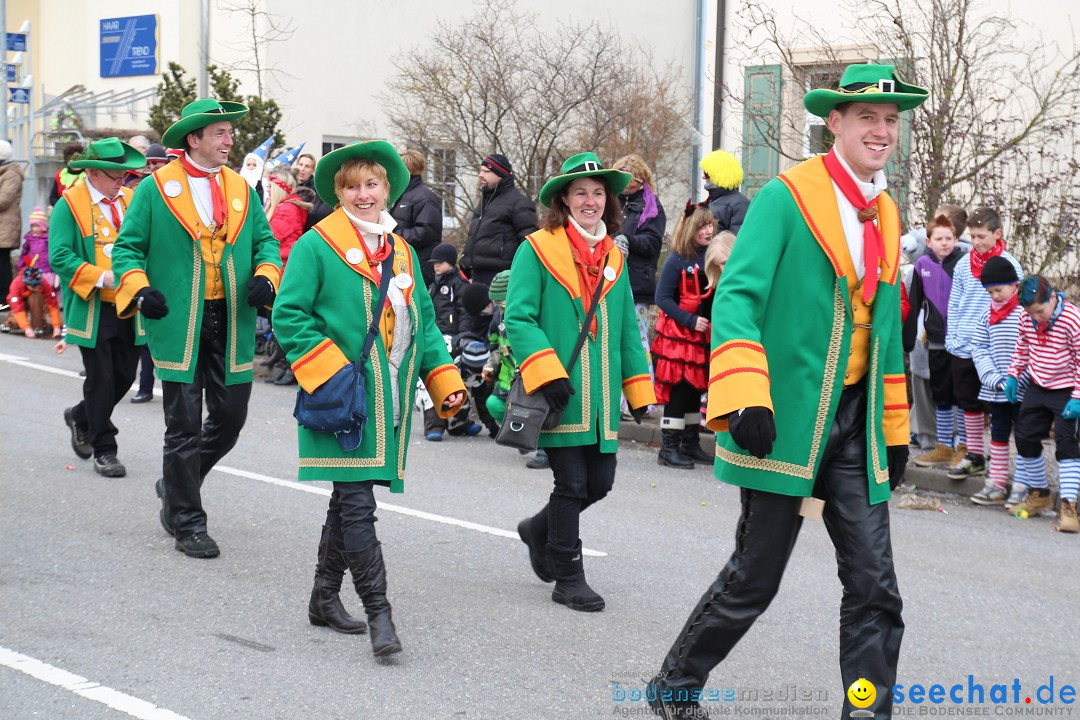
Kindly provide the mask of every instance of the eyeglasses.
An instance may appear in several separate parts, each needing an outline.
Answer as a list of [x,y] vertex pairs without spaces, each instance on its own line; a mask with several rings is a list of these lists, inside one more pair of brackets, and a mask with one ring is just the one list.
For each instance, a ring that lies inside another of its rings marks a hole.
[[126,175],[122,174],[118,176],[114,176],[111,174],[103,170],[99,171],[105,176],[114,182],[121,182],[125,179]]

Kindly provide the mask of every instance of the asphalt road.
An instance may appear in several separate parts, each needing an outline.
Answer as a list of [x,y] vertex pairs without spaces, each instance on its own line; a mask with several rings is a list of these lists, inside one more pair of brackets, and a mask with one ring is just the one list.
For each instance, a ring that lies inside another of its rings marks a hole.
[[[730,554],[738,511],[738,490],[715,482],[706,470],[676,471],[657,466],[654,449],[624,443],[614,492],[582,517],[583,544],[603,555],[586,557],[588,581],[608,600],[605,612],[582,615],[555,604],[529,568],[525,548],[513,533],[518,521],[540,507],[550,489],[549,472],[525,470],[521,456],[484,438],[455,438],[433,445],[414,432],[404,495],[375,492],[382,508],[377,527],[387,560],[391,600],[405,652],[383,662],[372,657],[367,635],[347,636],[308,624],[306,607],[326,500],[323,484],[297,484],[292,390],[255,383],[245,432],[203,489],[212,535],[223,548],[220,559],[195,561],[178,552],[159,526],[153,484],[160,472],[163,423],[160,398],[146,405],[119,404],[114,417],[127,478],[104,480],[72,453],[61,412],[80,397],[78,349],[56,356],[50,342],[0,335],[0,429],[4,447],[0,473],[0,718],[447,718],[575,718],[644,716],[645,704],[628,700],[656,670],[689,611]],[[1052,533],[1049,519],[1016,520],[999,511],[946,502],[947,513],[894,509],[893,540],[907,626],[900,663],[901,684],[966,683],[969,674],[986,687],[1019,679],[1028,695],[1054,675],[1055,687],[1080,685],[1077,625],[1080,537]],[[777,599],[709,682],[749,700],[711,703],[716,713],[741,708],[778,716],[793,692],[806,713],[836,717],[842,698],[837,660],[839,585],[831,546],[821,522],[806,522]],[[348,585],[341,597],[359,615],[360,604]]]

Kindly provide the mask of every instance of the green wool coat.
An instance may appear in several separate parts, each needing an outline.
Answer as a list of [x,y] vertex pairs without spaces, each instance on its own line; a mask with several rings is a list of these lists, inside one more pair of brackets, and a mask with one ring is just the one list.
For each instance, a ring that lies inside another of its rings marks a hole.
[[[820,158],[814,158],[771,181],[755,196],[718,285],[713,305],[709,396],[707,422],[718,434],[714,473],[718,479],[738,486],[793,496],[810,496],[843,388],[852,346],[854,305],[863,301],[855,294],[856,280],[831,183]],[[908,444],[908,414],[901,338],[900,291],[896,276],[899,260],[899,219],[895,204],[884,193],[878,200],[879,224],[886,244],[879,285],[872,306],[872,327],[869,333],[867,385],[867,460],[870,503],[885,502],[890,496],[886,447]],[[738,447],[727,432],[726,414],[750,406],[764,406],[774,411],[777,435],[772,454],[761,460]]]
[[[603,294],[596,311],[597,325],[596,335],[589,334],[569,377],[575,392],[563,414],[560,426],[541,432],[540,447],[562,447],[598,444],[601,452],[617,452],[620,417],[620,394],[625,394],[631,407],[639,408],[656,402],[638,329],[628,275],[622,253],[614,247],[607,253],[606,269],[615,275],[603,282]],[[525,387],[530,394],[554,379],[568,377],[565,370],[588,311],[581,298],[578,275],[564,228],[553,231],[540,230],[528,237],[515,253],[506,301],[505,330],[516,357]]]
[[[163,381],[192,383],[198,358],[206,276],[199,239],[209,234],[196,211],[187,180],[179,161],[173,161],[139,183],[112,255],[117,284],[117,308],[122,317],[135,314],[134,294],[150,285],[164,294],[170,312],[162,319],[142,319],[157,375]],[[256,309],[246,304],[247,282],[255,275],[265,276],[277,288],[281,265],[279,248],[255,192],[237,173],[224,168],[221,173],[228,212],[228,235],[221,261],[227,316],[226,385],[252,382]],[[179,193],[173,197],[164,190]]]
[[[381,315],[379,332],[365,366],[368,417],[359,449],[346,453],[332,434],[317,432],[298,426],[299,479],[345,482],[372,481],[389,486],[391,492],[402,492],[417,379],[423,379],[436,409],[446,418],[458,410],[444,412],[440,408],[450,394],[465,389],[435,321],[433,305],[425,287],[416,254],[401,237],[395,236],[394,282],[403,276],[410,278],[408,288],[403,289],[414,327],[414,337],[399,369],[398,382],[401,406],[400,425],[395,428],[388,355],[393,329],[393,313],[388,307]],[[298,239],[290,252],[288,266],[273,312],[275,334],[303,390],[313,391],[349,362],[359,359],[380,288],[365,259],[353,264],[345,256],[360,257],[360,241],[340,208]]]

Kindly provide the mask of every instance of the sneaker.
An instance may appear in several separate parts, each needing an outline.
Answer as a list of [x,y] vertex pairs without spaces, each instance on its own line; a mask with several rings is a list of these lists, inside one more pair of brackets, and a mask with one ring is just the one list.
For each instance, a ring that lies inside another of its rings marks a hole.
[[482,432],[484,428],[480,423],[472,422],[464,431],[467,436],[475,436]]
[[87,439],[85,430],[79,428],[73,416],[73,408],[66,408],[63,414],[66,425],[69,427],[71,434],[71,445],[76,455],[82,459],[89,459],[93,453],[93,449]]
[[984,457],[967,454],[960,462],[950,468],[946,475],[948,479],[959,480],[963,480],[970,477],[974,477],[986,474],[986,465]]
[[993,481],[989,481],[984,485],[983,489],[971,497],[971,501],[975,504],[983,506],[991,506],[1004,505],[1006,501],[1006,494],[1004,490],[997,487]]
[[215,541],[204,532],[196,532],[180,538],[176,538],[175,545],[176,550],[183,552],[189,557],[198,558],[212,558],[217,557],[221,554],[219,548]]
[[1017,506],[1025,501],[1028,491],[1027,486],[1018,482],[1014,482],[1004,506],[1005,511],[1011,511]]
[[1019,519],[1025,519],[1037,516],[1043,512],[1052,508],[1052,497],[1049,488],[1032,488],[1029,491],[1025,500],[1021,503],[1012,509],[1012,514]]
[[953,449],[941,444],[937,444],[932,451],[914,460],[914,464],[918,467],[935,467],[944,465],[952,461],[954,454]]
[[538,449],[533,457],[526,461],[525,466],[529,469],[546,469],[550,467],[549,459],[545,450],[543,449]]
[[436,442],[441,442],[443,439],[443,431],[436,431],[436,432],[425,433],[425,439],[429,441]]
[[1058,522],[1054,526],[1054,530],[1065,533],[1076,533],[1080,532],[1080,523],[1077,516],[1076,502],[1062,499],[1060,503]]
[[967,455],[967,446],[963,443],[959,443],[956,447],[953,457],[948,464],[948,468],[953,468],[963,461],[963,460]]
[[93,463],[95,472],[105,477],[115,478],[124,477],[126,474],[126,469],[119,461],[117,457],[114,453],[106,453],[102,455],[94,457]]
[[130,399],[130,402],[134,404],[139,404],[148,402],[153,399],[153,394],[140,391]]

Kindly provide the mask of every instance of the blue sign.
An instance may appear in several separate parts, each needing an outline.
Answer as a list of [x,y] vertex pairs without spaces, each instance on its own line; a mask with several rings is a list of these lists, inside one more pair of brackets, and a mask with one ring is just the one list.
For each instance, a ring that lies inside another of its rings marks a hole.
[[27,48],[26,46],[27,34],[25,33],[10,33],[6,33],[6,46],[8,51],[15,52],[25,52]]
[[114,77],[158,74],[158,47],[157,14],[118,18],[104,19],[100,20],[100,77]]
[[31,99],[31,88],[26,88],[19,87],[15,88],[8,88],[9,100],[13,103],[29,104]]
[[13,64],[7,63],[6,66],[6,80],[8,83],[12,83],[16,82],[17,74],[17,66]]

